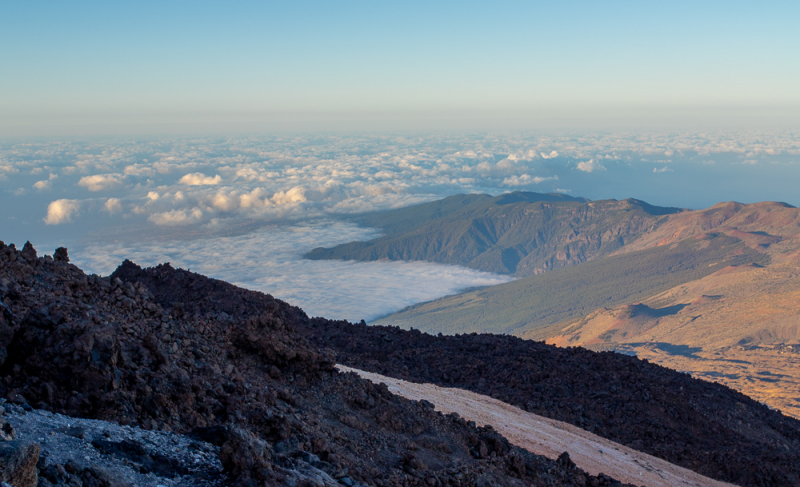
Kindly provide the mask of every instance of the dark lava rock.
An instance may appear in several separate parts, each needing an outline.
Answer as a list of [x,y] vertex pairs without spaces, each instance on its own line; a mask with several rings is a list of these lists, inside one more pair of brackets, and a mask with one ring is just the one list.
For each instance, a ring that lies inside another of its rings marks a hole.
[[108,471],[98,466],[80,466],[70,462],[65,465],[52,465],[42,470],[38,485],[38,487],[132,487],[126,480],[118,478]]
[[38,482],[38,477],[37,464],[39,459],[40,449],[39,445],[31,442],[15,441],[0,442],[0,481],[6,482],[16,487],[36,487]]
[[629,356],[607,352],[596,353],[582,348],[561,348],[509,336],[481,334],[437,336],[391,327],[376,327],[318,318],[310,319],[299,309],[265,295],[164,265],[146,270],[126,261],[113,275],[121,280],[143,283],[163,307],[183,302],[188,313],[223,314],[242,320],[265,310],[281,314],[281,319],[303,331],[308,342],[321,349],[334,349],[338,363],[397,378],[467,389],[491,396],[534,413],[570,423],[594,433],[716,479],[747,486],[800,485],[800,422],[771,409],[723,385],[711,383]]
[[68,253],[67,249],[63,247],[60,247],[55,250],[53,257],[54,260],[58,262],[63,262],[68,263],[69,261]]
[[336,350],[339,363],[357,368],[410,381],[466,389],[488,395],[536,414],[567,422],[602,436],[713,478],[745,486],[800,485],[800,423],[723,385],[708,382],[629,356],[608,352],[594,352],[581,348],[561,348],[504,335],[476,334],[449,336],[437,336],[391,327],[374,327],[312,318],[307,325],[308,340]]
[[[222,444],[220,458],[238,485],[341,485],[341,481],[379,486],[474,485],[481,482],[499,486],[546,485],[587,486],[604,480],[514,447],[490,428],[477,428],[460,419],[439,414],[426,405],[391,395],[385,385],[375,385],[354,375],[336,372],[334,351],[311,343],[303,334],[309,318],[302,311],[264,294],[248,292],[226,283],[164,265],[145,270],[126,261],[110,279],[87,275],[66,260],[66,251],[57,259],[37,258],[29,263],[15,248],[0,243],[0,277],[10,290],[2,299],[13,315],[1,324],[0,345],[7,357],[0,369],[0,397],[23,398],[35,407],[73,416],[106,420],[149,429],[203,435]],[[180,468],[131,442],[104,440],[93,441],[94,448],[143,469],[180,475]],[[90,465],[68,464],[43,468],[43,485],[112,485],[112,480]],[[402,461],[411,452],[416,460],[411,465]]]

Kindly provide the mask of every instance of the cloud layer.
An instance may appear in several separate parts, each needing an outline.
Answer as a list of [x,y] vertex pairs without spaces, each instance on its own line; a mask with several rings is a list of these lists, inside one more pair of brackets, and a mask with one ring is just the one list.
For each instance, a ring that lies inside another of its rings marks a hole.
[[[533,135],[429,136],[308,136],[240,138],[171,138],[147,140],[61,140],[0,144],[0,202],[19,208],[15,217],[29,222],[44,221],[49,225],[95,225],[137,221],[165,227],[226,224],[248,219],[304,219],[398,207],[464,192],[485,192],[496,194],[511,190],[556,191],[592,198],[635,196],[650,201],[653,194],[688,194],[698,172],[728,173],[750,168],[764,178],[771,174],[769,165],[795,165],[800,157],[800,141],[794,134],[782,132],[755,133],[689,133]],[[778,185],[748,177],[747,183],[774,190]],[[656,200],[652,203],[691,206],[693,202]],[[749,199],[735,194],[720,194],[716,200]],[[665,178],[654,174],[670,170],[675,177]],[[787,199],[773,193],[761,199]],[[679,187],[660,189],[669,180]],[[706,189],[701,195],[715,203]]]
[[73,261],[88,271],[108,275],[126,258],[144,266],[150,266],[165,262],[231,282],[240,286],[268,293],[301,307],[310,315],[354,321],[364,319],[368,321],[416,303],[455,293],[467,287],[497,284],[509,281],[507,277],[460,267],[421,262],[380,262],[310,261],[301,259],[302,254],[322,243],[329,245],[372,238],[378,235],[376,231],[341,222],[324,221],[305,225],[272,225],[242,236],[128,244],[95,244],[69,251]]

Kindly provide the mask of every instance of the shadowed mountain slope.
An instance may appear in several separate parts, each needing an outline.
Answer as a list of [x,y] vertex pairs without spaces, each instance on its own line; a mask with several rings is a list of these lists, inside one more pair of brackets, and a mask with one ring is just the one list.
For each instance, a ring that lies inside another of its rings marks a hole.
[[656,207],[635,199],[594,201],[554,194],[516,192],[493,197],[486,195],[458,195],[439,201],[402,209],[371,214],[355,219],[361,223],[382,228],[387,235],[368,242],[353,242],[328,249],[318,247],[305,255],[308,259],[387,260],[418,260],[461,265],[481,270],[522,276],[542,273],[549,270],[576,264],[614,252],[646,231],[653,229],[669,214],[681,211],[680,209]]

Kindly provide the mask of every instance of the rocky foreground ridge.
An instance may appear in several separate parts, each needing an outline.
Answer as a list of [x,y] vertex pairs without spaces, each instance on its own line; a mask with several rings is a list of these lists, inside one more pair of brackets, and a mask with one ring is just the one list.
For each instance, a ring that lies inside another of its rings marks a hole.
[[[504,335],[481,334],[434,336],[417,331],[305,317],[297,308],[281,305],[310,343],[335,351],[338,363],[400,379],[468,389],[491,396],[534,413],[576,425],[594,433],[716,479],[748,486],[800,485],[800,423],[723,385],[703,381],[633,357],[608,352],[598,353],[578,348],[565,349]],[[192,313],[215,312],[243,318],[273,299],[268,296],[166,266],[144,269],[126,262],[113,275],[125,281],[138,282],[153,292],[155,300],[165,307],[180,306]]]
[[[712,477],[745,485],[800,485],[800,423],[728,389],[628,357],[573,349],[561,350],[539,343],[489,335],[439,336],[308,318],[302,311],[274,298],[166,265],[143,269],[127,261],[110,277],[88,276],[70,263],[64,249],[40,258],[29,244],[21,250],[0,243],[0,378],[0,395],[20,406],[70,415],[114,421],[126,426],[191,435],[215,447],[226,478],[238,485],[619,485],[607,476],[593,477],[576,468],[566,455],[555,462],[512,446],[491,428],[478,428],[453,415],[435,413],[430,403],[409,401],[390,394],[387,388],[334,370],[336,361],[388,375],[478,390],[541,414],[567,421]],[[56,466],[45,458],[38,463],[41,485],[123,485],[97,480],[88,465]],[[131,448],[105,444],[109,456]],[[197,478],[198,485],[215,479]]]
[[[69,433],[91,439],[84,447],[91,453],[66,463],[33,438],[13,439],[13,428],[0,428],[7,434],[0,443],[0,479],[18,487],[63,485],[112,487],[131,484],[112,470],[91,464],[94,457],[116,458],[128,468],[161,470],[169,485],[314,486],[524,486],[608,486],[621,484],[605,475],[591,476],[576,468],[565,454],[556,462],[513,446],[490,427],[480,428],[456,416],[436,413],[430,403],[409,401],[389,393],[386,387],[334,370],[335,352],[316,346],[303,336],[310,319],[299,309],[270,297],[164,265],[144,271],[128,261],[111,277],[88,276],[70,263],[65,248],[40,258],[29,243],[21,250],[0,242],[0,396],[7,398],[14,415],[30,414],[47,420],[49,412],[115,422],[134,431],[174,432],[197,440],[187,451],[217,452],[222,472],[210,468],[193,470],[137,442],[143,433],[113,433],[97,438],[89,431]],[[52,433],[63,430],[56,421]]]

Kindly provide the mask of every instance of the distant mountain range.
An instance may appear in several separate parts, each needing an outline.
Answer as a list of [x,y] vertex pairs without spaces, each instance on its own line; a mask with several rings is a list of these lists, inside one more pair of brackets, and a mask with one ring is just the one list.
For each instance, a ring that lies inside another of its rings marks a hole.
[[[385,229],[386,235],[376,240],[311,251],[310,258],[389,259],[425,260],[513,274],[521,278],[505,284],[470,290],[434,301],[415,305],[372,323],[446,334],[481,332],[504,333],[560,345],[633,353],[710,380],[719,380],[799,418],[800,400],[794,393],[800,380],[800,210],[784,203],[766,202],[745,205],[731,202],[696,211],[656,207],[635,199],[597,201],[532,193],[513,193],[493,198],[487,195],[462,195],[429,204],[362,217],[359,221]],[[421,216],[414,225],[413,214]]]
[[526,276],[581,263],[612,253],[659,225],[668,215],[685,211],[678,208],[657,207],[635,199],[594,201],[557,194],[515,192],[493,197],[486,195],[456,195],[438,201],[396,210],[367,214],[355,219],[358,223],[382,229],[386,235],[368,242],[353,242],[328,249],[318,247],[304,256],[309,259],[380,260],[420,260],[465,266],[485,271]]

